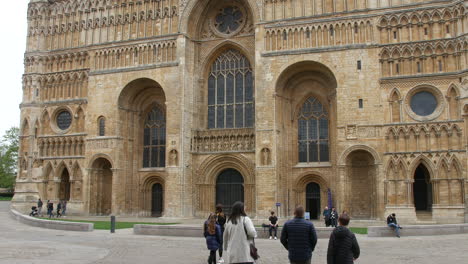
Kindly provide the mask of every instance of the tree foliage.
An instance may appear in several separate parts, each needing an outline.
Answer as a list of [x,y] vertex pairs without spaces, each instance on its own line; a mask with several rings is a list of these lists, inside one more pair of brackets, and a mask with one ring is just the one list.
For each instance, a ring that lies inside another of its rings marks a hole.
[[13,188],[17,171],[19,143],[19,128],[13,127],[7,130],[0,143],[0,188]]

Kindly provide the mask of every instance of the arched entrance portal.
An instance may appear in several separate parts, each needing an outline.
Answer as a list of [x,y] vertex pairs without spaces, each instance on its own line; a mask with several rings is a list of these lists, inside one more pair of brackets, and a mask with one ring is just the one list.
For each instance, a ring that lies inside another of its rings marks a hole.
[[376,170],[375,159],[370,152],[363,150],[355,150],[348,155],[347,160],[347,183],[345,187],[346,191],[345,206],[344,210],[348,209],[351,216],[356,219],[371,219],[375,217],[376,203],[375,195],[374,194],[376,186],[375,177],[376,179]]
[[320,185],[314,182],[310,182],[306,187],[306,211],[311,213],[310,214],[310,218],[313,219],[319,219],[320,217]]
[[157,184],[153,184],[152,189],[152,206],[151,208],[152,216],[157,217],[161,217],[163,212],[163,188],[161,184],[159,183],[155,183]]
[[70,199],[70,176],[68,171],[65,167],[60,178],[59,196],[58,194],[58,196],[60,200],[64,200],[69,201]]
[[420,164],[415,171],[414,178],[413,192],[414,196],[414,203],[416,211],[430,211],[432,208],[432,185],[430,181],[430,174],[426,167],[422,164]]
[[244,180],[241,174],[237,170],[231,169],[227,169],[220,173],[217,179],[216,186],[216,204],[222,204],[224,212],[227,214],[231,213],[232,206],[234,202],[239,201],[244,202]]
[[107,215],[111,214],[112,210],[112,176],[111,163],[107,159],[103,158],[99,158],[94,161],[91,171],[90,196],[90,213],[98,215]]

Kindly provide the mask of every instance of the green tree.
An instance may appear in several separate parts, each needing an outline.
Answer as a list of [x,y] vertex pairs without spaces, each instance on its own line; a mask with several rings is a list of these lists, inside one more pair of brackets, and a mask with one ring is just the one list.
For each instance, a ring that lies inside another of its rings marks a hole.
[[19,145],[19,128],[13,127],[7,130],[0,143],[0,188],[13,188],[15,182],[15,178],[17,173],[17,165]]

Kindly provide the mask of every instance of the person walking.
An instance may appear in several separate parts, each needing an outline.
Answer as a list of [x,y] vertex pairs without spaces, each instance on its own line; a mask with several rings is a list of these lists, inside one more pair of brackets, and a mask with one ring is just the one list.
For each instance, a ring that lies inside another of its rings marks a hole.
[[337,227],[338,214],[335,207],[332,207],[331,211],[330,212],[330,225],[333,227]]
[[304,209],[302,206],[298,206],[295,210],[294,214],[295,216],[293,219],[286,222],[283,227],[281,235],[281,242],[285,248],[288,252],[288,257],[291,264],[310,264],[313,252],[317,243],[317,235],[313,223],[304,219]]
[[216,214],[212,213],[211,213],[207,221],[205,222],[204,227],[204,235],[205,237],[208,250],[210,250],[210,254],[208,260],[208,264],[216,264],[216,251],[221,247],[222,243],[222,235],[221,228],[216,222]]
[[228,252],[227,263],[236,263],[251,264],[255,262],[254,258],[250,255],[250,244],[253,243],[253,239],[257,237],[257,233],[251,220],[245,213],[244,203],[238,201],[233,204],[231,215],[229,216],[223,236],[223,250]]
[[57,218],[62,216],[61,213],[62,205],[60,201],[57,205],[56,218],[57,216]]
[[39,216],[43,217],[42,216],[42,213],[43,201],[39,198],[37,203],[38,215]]
[[393,213],[387,217],[387,225],[395,230],[396,237],[400,238],[400,234],[399,230],[402,229],[400,225],[398,225],[395,212]]
[[67,205],[67,200],[63,200],[62,205],[62,215],[64,216],[66,215]]
[[47,205],[47,213],[50,219],[51,218],[52,218],[54,214],[53,215],[54,206],[53,208],[53,203],[48,200]]
[[270,225],[269,223],[269,238],[271,241],[272,237],[272,231],[274,231],[274,239],[277,240],[277,233],[278,223],[278,219],[275,215],[275,212],[274,213],[272,210],[271,215],[269,218]]
[[352,264],[358,257],[359,259],[360,251],[359,245],[355,236],[347,227],[350,221],[350,218],[348,214],[341,214],[338,220],[339,226],[334,229],[330,237],[327,253],[327,264]]
[[[216,207],[216,223],[220,226],[221,230],[221,237],[223,236],[225,228],[226,218],[225,214],[223,212],[222,204],[217,204]],[[223,254],[223,247],[222,242],[221,240],[221,244],[218,250],[219,257],[218,264],[224,263]]]
[[330,225],[330,210],[327,205],[324,210],[322,215],[323,215],[326,227],[329,227]]

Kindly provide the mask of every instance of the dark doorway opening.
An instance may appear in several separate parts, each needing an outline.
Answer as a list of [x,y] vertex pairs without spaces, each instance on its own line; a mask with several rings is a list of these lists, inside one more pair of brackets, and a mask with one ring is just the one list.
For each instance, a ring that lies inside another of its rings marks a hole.
[[161,217],[163,212],[163,189],[161,184],[159,183],[157,183],[152,186],[152,216],[155,217]]
[[224,212],[229,215],[231,212],[233,203],[239,201],[244,202],[244,187],[243,185],[244,181],[242,176],[237,170],[231,169],[225,170],[218,176],[216,186],[216,204],[222,204]]
[[69,173],[67,169],[64,169],[61,176],[60,186],[59,193],[59,199],[69,201],[70,199],[70,178]]
[[432,185],[430,181],[430,176],[429,172],[426,167],[422,164],[420,164],[415,171],[413,188],[414,200],[415,209],[418,211],[431,211],[432,207]]
[[319,184],[312,182],[313,183],[309,183],[306,187],[306,211],[311,213],[310,214],[310,218],[313,219],[319,219],[320,217],[320,188]]

